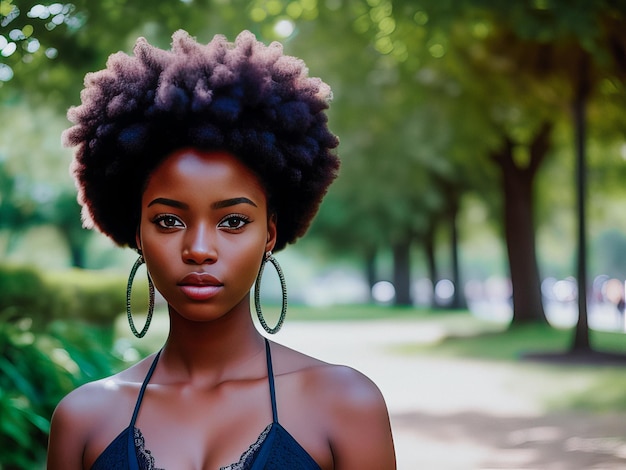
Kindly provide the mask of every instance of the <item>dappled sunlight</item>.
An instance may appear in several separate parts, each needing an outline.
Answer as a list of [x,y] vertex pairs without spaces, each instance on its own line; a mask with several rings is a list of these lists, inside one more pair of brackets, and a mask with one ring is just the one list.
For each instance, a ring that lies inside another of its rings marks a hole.
[[488,412],[454,413],[443,416],[425,411],[396,415],[392,418],[395,425],[401,432],[397,444],[400,449],[412,449],[411,456],[400,465],[399,469],[425,468],[442,470],[465,469],[475,470],[516,469],[540,469],[579,470],[592,468],[613,469],[623,468],[626,444],[619,416],[604,416],[590,423],[586,414],[563,415],[559,414],[548,414],[537,417],[528,417],[512,414],[506,417],[494,416]]
[[[51,32],[63,24],[70,31],[75,31],[82,27],[86,21],[84,15],[75,13],[76,8],[74,4],[69,3],[35,4],[27,11],[20,10],[19,6],[10,2],[0,2],[0,32],[0,60],[4,58],[10,60],[13,66],[20,67],[20,63],[25,64],[32,64],[37,56],[42,56],[48,59],[56,59],[59,53],[57,48],[50,46],[42,47],[42,42],[35,35],[42,32],[36,30],[35,25],[41,22],[46,31]],[[14,67],[1,60],[0,65],[0,85],[13,79],[15,75]],[[20,18],[23,14],[28,19]],[[15,26],[19,22],[19,26]]]
[[80,368],[76,362],[72,359],[67,350],[60,348],[54,348],[52,351],[51,359],[56,363],[72,374],[77,374],[80,372]]

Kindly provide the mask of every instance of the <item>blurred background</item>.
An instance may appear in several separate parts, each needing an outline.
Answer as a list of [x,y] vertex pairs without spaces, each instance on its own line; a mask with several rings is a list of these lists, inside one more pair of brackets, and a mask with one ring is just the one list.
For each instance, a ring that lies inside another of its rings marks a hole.
[[[401,469],[546,468],[626,468],[626,340],[624,322],[624,289],[626,277],[626,219],[623,215],[626,169],[626,1],[505,0],[76,0],[71,3],[28,0],[0,0],[0,469],[42,469],[51,413],[59,399],[79,384],[116,372],[158,348],[166,336],[167,322],[162,303],[145,342],[132,340],[125,323],[125,283],[136,253],[116,247],[101,235],[83,229],[69,169],[72,153],[60,145],[60,134],[68,125],[66,109],[79,103],[85,73],[104,68],[109,53],[130,52],[138,36],[167,49],[173,31],[183,28],[203,43],[219,33],[233,40],[242,29],[249,29],[265,44],[276,39],[333,88],[334,98],[329,115],[331,129],[340,136],[342,168],[306,238],[278,255],[288,280],[291,322],[276,339],[333,362],[346,362],[373,376],[389,402]],[[144,275],[134,283],[133,310],[145,312],[147,289]],[[264,300],[278,311],[279,285],[264,278]]]

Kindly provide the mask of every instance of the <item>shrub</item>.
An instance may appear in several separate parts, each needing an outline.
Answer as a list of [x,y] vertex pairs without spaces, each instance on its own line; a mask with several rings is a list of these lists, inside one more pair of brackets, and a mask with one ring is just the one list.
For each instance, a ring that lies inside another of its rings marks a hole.
[[[55,303],[52,313],[53,319],[72,320],[82,320],[95,325],[112,326],[116,318],[125,312],[126,306],[126,296],[127,274],[108,271],[94,271],[78,269],[74,269],[55,273],[47,273],[44,279],[49,288],[52,292]],[[133,286],[132,305],[133,311],[146,311],[148,307],[148,281],[142,282],[139,276]]]
[[83,320],[98,325],[112,325],[116,317],[125,311],[125,290],[126,281],[124,277],[116,273],[82,270],[79,269],[47,274],[45,278],[47,284],[52,293],[51,317],[55,319],[72,320]]
[[39,327],[47,323],[46,314],[46,308],[48,304],[49,296],[45,282],[36,270],[32,268],[19,266],[0,266],[0,316],[6,321],[14,322],[24,318],[31,318],[34,327]]
[[8,323],[0,320],[0,417],[0,468],[7,470],[31,468],[41,468],[45,455],[51,415],[60,399],[80,384],[109,375],[121,369],[122,361],[112,355],[107,346],[101,341],[99,329],[73,323],[53,323],[48,332],[35,335],[29,330],[28,321]]
[[[42,331],[55,320],[85,321],[94,325],[112,327],[117,316],[125,312],[127,275],[118,273],[75,269],[65,271],[40,274],[34,269],[26,267],[0,266],[0,314],[6,321],[15,322],[27,318],[32,322],[31,328],[35,331]],[[133,311],[146,311],[148,304],[148,282],[143,282],[138,278],[133,287],[132,305]]]
[[[42,467],[45,455],[51,415],[59,400],[76,387],[86,382],[110,375],[124,367],[123,361],[111,352],[115,318],[125,311],[126,276],[115,273],[80,270],[41,274],[29,267],[0,266],[0,469],[7,470]],[[133,309],[147,308],[148,286],[138,280],[133,289]]]

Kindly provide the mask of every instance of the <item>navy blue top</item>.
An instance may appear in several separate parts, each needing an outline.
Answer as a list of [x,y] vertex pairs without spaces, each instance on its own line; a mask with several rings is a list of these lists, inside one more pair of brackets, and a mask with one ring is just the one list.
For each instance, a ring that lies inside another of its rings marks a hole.
[[[256,442],[250,446],[248,450],[242,454],[239,462],[221,468],[221,470],[321,470],[317,463],[295,439],[278,422],[273,370],[269,343],[266,338],[266,355],[273,420],[260,435]],[[144,437],[135,424],[143,397],[148,383],[156,367],[160,354],[159,350],[140,389],[136,405],[129,426],[120,433],[99,456],[92,466],[90,470],[164,470],[155,467],[154,458],[149,450],[145,449]]]

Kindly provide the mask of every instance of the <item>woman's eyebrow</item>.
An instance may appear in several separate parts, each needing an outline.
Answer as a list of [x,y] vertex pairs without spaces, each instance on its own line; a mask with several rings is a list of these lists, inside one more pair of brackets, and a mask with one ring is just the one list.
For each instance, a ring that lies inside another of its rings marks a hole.
[[224,200],[218,201],[211,204],[211,209],[219,209],[236,205],[241,204],[249,204],[255,207],[258,207],[253,201],[245,197],[238,197],[234,198]]
[[[241,204],[248,204],[253,206],[258,207],[253,201],[248,198],[244,197],[237,197],[224,200],[217,201],[211,204],[211,209],[219,209],[236,205]],[[159,204],[182,209],[187,209],[190,207],[186,203],[179,201],[167,198],[156,198],[149,203],[148,207]]]
[[189,207],[188,205],[182,202],[176,200],[165,198],[156,198],[148,204],[148,208],[149,207],[156,204],[160,204],[177,208],[184,209],[188,209]]

